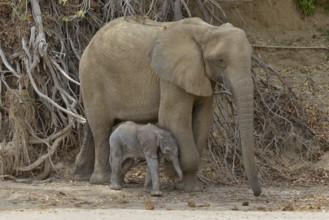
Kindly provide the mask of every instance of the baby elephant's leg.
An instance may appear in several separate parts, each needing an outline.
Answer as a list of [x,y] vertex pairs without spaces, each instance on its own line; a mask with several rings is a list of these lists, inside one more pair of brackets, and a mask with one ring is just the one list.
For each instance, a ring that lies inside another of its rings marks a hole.
[[147,192],[151,192],[152,188],[152,182],[150,170],[148,167],[145,179],[144,187],[144,191]]
[[121,167],[122,163],[121,152],[120,146],[115,144],[116,143],[110,143],[112,144],[110,150],[110,155],[111,173],[111,182],[110,189],[116,190],[120,190],[122,189],[121,184]]
[[122,163],[121,168],[120,178],[119,180],[121,185],[125,184],[124,183],[124,179],[126,174],[129,170],[134,164],[134,160],[133,158],[129,158],[127,159]]
[[[162,194],[160,190],[160,181],[159,176],[158,163],[158,159],[150,158],[151,157],[146,157],[146,159],[148,167],[148,172],[149,172],[151,177],[150,178],[152,181],[152,186],[151,195],[154,196],[161,196]],[[149,181],[148,179],[147,181]]]
[[111,182],[110,189],[115,190],[120,190],[122,189],[121,182],[120,174],[120,170],[119,166],[120,162],[115,162],[114,164],[113,162],[111,169],[112,169],[111,174]]
[[119,180],[118,179],[120,178],[113,178],[113,172],[111,175],[111,180],[110,189],[115,190],[121,190],[122,188],[122,187]]

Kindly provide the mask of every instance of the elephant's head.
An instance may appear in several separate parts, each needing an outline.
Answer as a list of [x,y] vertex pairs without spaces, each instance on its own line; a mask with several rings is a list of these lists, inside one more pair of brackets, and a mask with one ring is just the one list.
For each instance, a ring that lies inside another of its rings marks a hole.
[[170,132],[160,129],[153,125],[148,125],[144,126],[138,130],[137,137],[141,145],[146,156],[154,159],[158,159],[159,152],[163,157],[169,161],[171,161],[178,175],[180,180],[182,180],[183,176],[179,161],[179,152],[178,145],[176,140]]
[[179,150],[177,142],[173,135],[169,132],[164,130],[160,130],[158,134],[158,146],[160,147],[160,151],[163,156],[166,160],[171,161],[178,175],[180,180],[182,180],[183,176],[183,174],[180,166],[179,157]]
[[261,189],[257,175],[254,153],[253,122],[253,84],[251,70],[251,64],[252,48],[244,32],[240,29],[236,28],[229,24],[219,26],[212,26],[196,18],[185,21],[183,20],[175,26],[169,27],[163,30],[163,34],[157,39],[150,53],[151,65],[157,75],[162,79],[167,80],[177,85],[189,93],[199,96],[212,96],[215,82],[223,83],[232,92],[234,99],[234,103],[237,107],[238,121],[244,164],[246,175],[255,195],[260,195]]

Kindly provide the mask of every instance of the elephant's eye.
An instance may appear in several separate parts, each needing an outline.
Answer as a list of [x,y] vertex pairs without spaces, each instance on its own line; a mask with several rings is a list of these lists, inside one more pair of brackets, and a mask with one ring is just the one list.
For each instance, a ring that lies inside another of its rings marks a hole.
[[226,65],[223,59],[219,59],[217,62],[217,65],[221,68],[225,68]]

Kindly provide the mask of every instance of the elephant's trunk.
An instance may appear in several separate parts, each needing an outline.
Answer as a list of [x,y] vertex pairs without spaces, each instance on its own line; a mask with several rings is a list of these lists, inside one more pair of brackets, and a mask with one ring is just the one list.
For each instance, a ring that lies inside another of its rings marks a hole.
[[240,134],[241,147],[242,149],[243,162],[248,182],[252,189],[255,196],[259,196],[261,193],[261,187],[257,175],[256,163],[255,159],[254,150],[253,123],[254,114],[253,99],[253,83],[251,75],[250,68],[241,68],[240,71],[236,71],[230,74],[229,82],[232,92],[234,96],[234,103],[237,109],[238,119],[238,127]]
[[172,160],[173,165],[179,177],[180,182],[183,178],[183,172],[182,172],[178,158],[174,158],[176,159]]

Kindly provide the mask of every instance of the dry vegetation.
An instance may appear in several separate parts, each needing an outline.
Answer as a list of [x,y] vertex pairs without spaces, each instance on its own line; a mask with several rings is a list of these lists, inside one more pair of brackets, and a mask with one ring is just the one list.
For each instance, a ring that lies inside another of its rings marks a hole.
[[[202,1],[175,0],[155,1],[139,1],[117,0],[93,1],[89,0],[77,1],[58,0],[54,1],[43,1],[41,5],[37,0],[0,1],[0,44],[0,90],[1,94],[0,105],[0,171],[3,179],[25,176],[41,179],[48,177],[56,162],[68,160],[72,160],[70,153],[76,154],[82,138],[80,130],[85,120],[83,109],[79,96],[78,63],[83,50],[96,31],[105,23],[117,17],[131,15],[146,16],[159,21],[177,20],[191,16],[200,16],[210,23],[219,24],[226,21],[227,17],[219,1],[212,0]],[[329,130],[328,106],[321,101],[329,99],[328,89],[321,86],[311,77],[298,78],[305,84],[297,88],[288,83],[284,75],[255,55],[253,59],[253,68],[255,87],[255,121],[256,155],[258,159],[260,177],[263,181],[282,180],[296,181],[312,175],[318,177],[327,178],[324,171],[308,165],[317,162],[328,149]],[[214,124],[208,143],[207,168],[203,169],[200,177],[205,181],[210,180],[228,184],[243,181],[243,171],[241,154],[238,142],[238,134],[235,128],[235,117],[230,95],[226,92],[222,85],[218,85],[215,103]],[[287,154],[294,154],[293,161],[311,162],[306,166],[292,166],[287,161]],[[304,176],[297,175],[301,169],[307,171]],[[306,49],[295,47],[290,50]]]

